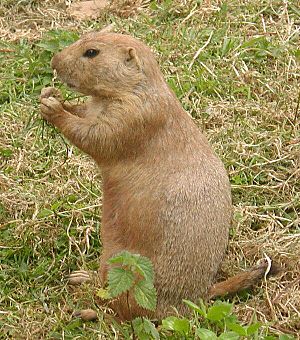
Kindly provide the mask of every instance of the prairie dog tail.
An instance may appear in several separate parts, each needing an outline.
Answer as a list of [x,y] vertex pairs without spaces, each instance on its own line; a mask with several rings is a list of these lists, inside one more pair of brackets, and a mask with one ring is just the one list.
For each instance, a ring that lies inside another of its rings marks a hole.
[[[247,271],[243,272],[231,277],[224,281],[214,284],[209,290],[208,294],[208,298],[211,299],[221,296],[231,294],[231,295],[243,290],[250,288],[265,276],[265,274],[268,268],[268,263],[265,261]],[[271,267],[267,275],[268,277],[275,275],[279,273],[281,269],[279,265],[272,263]]]

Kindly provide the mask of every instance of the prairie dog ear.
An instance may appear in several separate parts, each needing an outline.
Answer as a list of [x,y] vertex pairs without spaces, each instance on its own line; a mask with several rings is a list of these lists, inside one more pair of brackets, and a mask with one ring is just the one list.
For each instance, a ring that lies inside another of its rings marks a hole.
[[136,52],[136,49],[132,47],[130,47],[126,49],[126,57],[125,61],[126,65],[131,66],[131,65],[137,67],[140,71],[141,69],[141,64]]

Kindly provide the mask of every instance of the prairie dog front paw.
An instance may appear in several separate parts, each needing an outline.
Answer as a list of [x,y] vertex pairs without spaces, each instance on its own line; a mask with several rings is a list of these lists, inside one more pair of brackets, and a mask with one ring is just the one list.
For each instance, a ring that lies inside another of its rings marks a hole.
[[43,97],[45,98],[41,98],[41,106],[40,104],[41,113],[44,119],[45,119],[49,122],[55,124],[55,119],[59,116],[63,114],[64,114],[64,108],[61,102],[57,99],[53,97],[47,97],[49,98]]
[[46,87],[41,90],[40,99],[45,98],[53,97],[60,101],[63,101],[63,98],[60,90],[54,87]]

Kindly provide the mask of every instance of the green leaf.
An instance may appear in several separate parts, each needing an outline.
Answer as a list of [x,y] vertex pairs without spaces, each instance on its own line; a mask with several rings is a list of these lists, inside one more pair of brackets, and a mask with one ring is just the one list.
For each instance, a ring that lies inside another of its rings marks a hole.
[[247,332],[245,328],[242,326],[236,323],[232,323],[228,322],[227,324],[226,322],[227,327],[231,330],[235,332],[241,336],[247,336]]
[[283,334],[279,336],[279,340],[295,340],[295,337],[291,336],[292,335]]
[[138,254],[134,254],[127,251],[122,251],[109,259],[108,262],[108,263],[113,264],[119,264],[129,266],[136,266],[138,262],[138,259],[142,256]]
[[247,327],[246,332],[247,330],[247,335],[251,335],[257,332],[257,330],[261,327],[261,323],[256,323],[254,324],[253,324]]
[[[109,276],[111,280],[109,279],[110,293],[113,297],[129,289],[134,285],[134,296],[137,302],[141,307],[152,310],[155,310],[156,306],[156,291],[153,284],[154,272],[152,264],[149,259],[138,254],[132,254],[128,251],[124,251],[107,260],[109,264],[118,264],[126,268],[113,269],[109,271]],[[120,276],[123,277],[123,282],[120,281]],[[112,275],[117,275],[116,280]],[[129,273],[126,278],[125,272]],[[112,285],[112,278],[114,279],[113,286]],[[121,286],[125,283],[125,287]],[[135,284],[134,280],[137,281]],[[114,274],[111,272],[114,271]]]
[[162,320],[162,327],[167,330],[172,330],[179,333],[188,334],[190,327],[189,321],[186,319],[185,318],[181,319],[174,316],[170,316]]
[[82,326],[82,322],[81,319],[77,318],[77,319],[72,320],[65,328],[69,331],[73,330],[81,326]]
[[133,264],[132,259],[136,257],[136,255],[131,253],[127,251],[123,251],[110,258],[107,262],[110,264],[120,264],[125,265],[123,264],[129,265]]
[[237,323],[239,322],[237,316],[233,314],[229,314],[231,315],[226,316],[224,320],[226,324],[229,323]]
[[136,259],[138,260],[136,262],[137,270],[145,279],[147,281],[153,283],[154,279],[154,271],[152,263],[148,258],[141,256],[140,257]]
[[104,300],[112,298],[111,297],[111,296],[108,289],[101,288],[97,290],[96,295],[102,299]]
[[295,49],[293,52],[294,55],[299,62],[300,60],[300,49]]
[[13,153],[14,152],[10,149],[5,148],[4,150],[4,148],[0,148],[0,155],[4,157],[5,158],[9,158]]
[[54,212],[58,210],[58,208],[60,208],[62,206],[63,202],[59,201],[54,202],[51,206],[51,210]]
[[207,329],[202,328],[198,328],[196,331],[196,335],[202,340],[213,340],[217,339],[217,335],[212,331]]
[[137,318],[132,321],[132,322],[134,329],[135,334],[137,335],[138,339],[142,340],[155,339],[160,339],[159,334],[155,326],[150,320],[142,318]]
[[138,254],[133,254],[127,251],[123,251],[108,260],[108,263],[113,264],[120,264],[123,266],[130,266],[132,271],[136,271],[138,273],[149,282],[153,282],[154,278],[154,273],[153,266],[150,260],[149,259]]
[[158,5],[157,5],[156,1],[152,1],[150,4],[150,6],[149,6],[151,10],[157,10],[158,9]]
[[78,200],[78,196],[74,194],[70,194],[69,196],[68,194],[67,201],[69,203],[74,203]]
[[218,339],[225,340],[236,340],[240,339],[240,336],[235,332],[224,332],[226,333],[222,333],[218,338]]
[[218,304],[216,304],[209,308],[207,314],[207,319],[211,320],[212,321],[219,321],[221,320],[230,314],[232,309],[232,304],[231,304],[224,302],[219,303],[218,301]]
[[157,297],[156,290],[152,283],[147,282],[143,280],[144,281],[139,281],[134,287],[134,296],[136,300],[137,303],[142,307],[146,309],[152,310],[154,311],[156,307]]
[[45,208],[43,209],[38,213],[37,218],[44,218],[49,216],[53,214],[53,211],[49,209]]
[[184,303],[190,307],[190,308],[198,313],[204,317],[206,317],[206,312],[199,307],[199,306],[192,302],[188,300],[183,300]]
[[134,281],[134,277],[133,273],[129,271],[122,268],[113,268],[109,270],[108,275],[108,282],[109,292],[111,296],[111,297],[115,297],[128,290],[133,286]]
[[57,39],[57,41],[53,40],[50,40],[46,41],[42,41],[38,43],[36,43],[36,47],[37,46],[47,51],[51,52],[55,52],[59,50],[59,43]]

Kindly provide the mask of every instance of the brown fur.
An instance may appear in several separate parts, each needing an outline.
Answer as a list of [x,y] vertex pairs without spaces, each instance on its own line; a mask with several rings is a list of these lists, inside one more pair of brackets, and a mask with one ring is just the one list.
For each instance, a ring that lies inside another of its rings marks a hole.
[[[83,106],[73,107],[69,104],[64,104],[46,91],[41,97],[41,110],[44,117],[60,129],[71,142],[93,157],[101,169],[103,180],[103,213],[101,234],[103,246],[100,268],[101,279],[105,284],[107,273],[107,259],[124,249],[150,258],[155,268],[155,284],[158,295],[157,310],[153,313],[147,313],[130,300],[131,308],[129,312],[125,299],[121,298],[113,303],[113,307],[123,320],[142,315],[160,318],[170,312],[170,306],[175,306],[183,314],[186,310],[182,303],[183,298],[194,300],[207,297],[226,249],[232,209],[229,181],[222,163],[212,150],[207,140],[181,106],[174,94],[167,85],[149,48],[130,36],[110,33],[94,33],[85,36],[53,57],[52,67],[57,71],[59,78],[78,91],[91,97]],[[89,49],[99,49],[99,54],[91,59],[82,55]]]
[[280,267],[276,264],[272,264],[268,272],[267,273],[268,267],[268,262],[263,262],[255,267],[251,268],[251,270],[243,272],[231,277],[226,280],[215,284],[209,289],[208,296],[210,299],[230,294],[231,295],[237,293],[242,290],[250,288],[254,285],[265,276],[270,276],[275,275],[281,271]]

